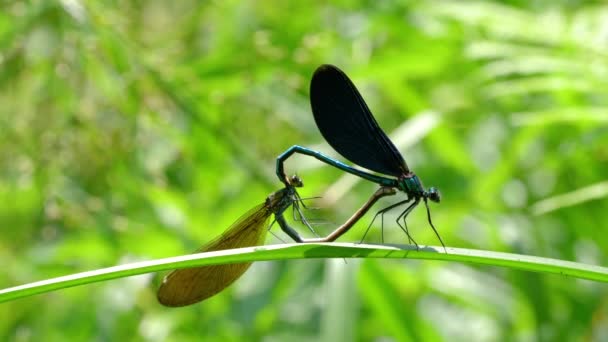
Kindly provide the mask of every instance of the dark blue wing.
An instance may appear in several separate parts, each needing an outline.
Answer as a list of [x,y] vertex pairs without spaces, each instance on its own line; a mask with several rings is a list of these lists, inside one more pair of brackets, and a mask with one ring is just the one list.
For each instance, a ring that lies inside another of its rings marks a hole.
[[377,123],[362,97],[352,82],[343,71],[332,65],[322,65],[315,72],[312,78],[310,89],[310,97],[313,114],[317,125],[324,138],[334,149],[344,157],[354,163],[370,170],[397,177],[409,172],[407,165],[399,152]]

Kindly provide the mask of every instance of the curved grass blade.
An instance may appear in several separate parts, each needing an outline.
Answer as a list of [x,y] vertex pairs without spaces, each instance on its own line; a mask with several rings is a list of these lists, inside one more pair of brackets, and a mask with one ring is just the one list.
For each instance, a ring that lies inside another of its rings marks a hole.
[[528,271],[540,272],[608,283],[608,268],[575,262],[518,254],[447,247],[444,251],[441,247],[421,246],[417,249],[413,246],[395,246],[343,243],[298,243],[236,249],[188,255],[127,264],[54,278],[0,290],[0,303],[65,288],[113,279],[186,267],[203,267],[231,263],[248,263],[259,261],[317,258],[377,258],[438,260],[464,262],[489,266],[497,266]]

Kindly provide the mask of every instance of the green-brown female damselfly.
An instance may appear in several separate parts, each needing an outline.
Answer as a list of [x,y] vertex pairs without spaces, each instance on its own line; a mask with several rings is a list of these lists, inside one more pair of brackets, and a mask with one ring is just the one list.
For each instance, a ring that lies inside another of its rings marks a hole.
[[[378,189],[358,211],[342,225],[325,237],[308,239],[302,238],[286,221],[283,214],[291,205],[297,206],[300,199],[294,187],[302,187],[302,180],[294,175],[286,187],[269,195],[265,202],[253,208],[240,218],[219,237],[198,249],[195,253],[207,252],[237,248],[257,246],[264,243],[270,216],[274,214],[276,221],[284,232],[297,242],[303,243],[312,242],[328,242],[333,241],[350,229],[373,205],[376,201],[385,196],[393,195],[397,192],[393,188],[385,187]],[[252,262],[231,264],[214,265],[174,270],[164,278],[157,292],[157,298],[162,305],[173,307],[190,305],[206,299],[222,291],[239,278],[250,266]]]

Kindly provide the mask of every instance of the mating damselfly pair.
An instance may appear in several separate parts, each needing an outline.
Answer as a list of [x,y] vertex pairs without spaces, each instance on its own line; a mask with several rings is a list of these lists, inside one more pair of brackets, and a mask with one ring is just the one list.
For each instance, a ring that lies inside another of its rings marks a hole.
[[[322,65],[314,72],[310,87],[310,100],[314,119],[325,140],[342,156],[353,163],[380,174],[375,174],[360,170],[313,150],[297,145],[291,147],[277,158],[276,174],[285,187],[268,196],[264,202],[251,209],[216,239],[200,248],[195,252],[205,252],[263,245],[271,215],[282,230],[297,243],[330,242],[335,240],[351,228],[380,198],[402,192],[406,198],[378,211],[372,222],[387,211],[400,206],[407,206],[396,219],[397,224],[406,234],[410,243],[417,244],[409,232],[406,222],[407,216],[421,201],[425,204],[428,222],[443,246],[443,242],[432,222],[428,202],[440,202],[440,192],[433,187],[425,189],[420,180],[409,168],[399,151],[380,127],[354,84],[343,71],[332,65]],[[299,214],[301,220],[309,226],[300,211],[301,199],[296,190],[304,184],[298,176],[287,177],[284,170],[284,162],[295,153],[311,156],[334,167],[380,185],[379,189],[344,223],[327,236],[308,239],[304,238],[285,221],[284,212],[293,206]],[[183,306],[195,303],[215,295],[231,284],[247,270],[251,263],[205,266],[175,270],[165,277],[157,293],[160,303],[167,306]]]

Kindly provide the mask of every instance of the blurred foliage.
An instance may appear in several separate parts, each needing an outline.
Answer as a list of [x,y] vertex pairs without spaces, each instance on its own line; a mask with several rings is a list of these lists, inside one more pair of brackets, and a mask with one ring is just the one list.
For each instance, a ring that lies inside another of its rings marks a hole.
[[[215,236],[280,185],[274,175],[274,157],[295,143],[333,154],[315,127],[308,103],[308,83],[313,70],[322,63],[337,64],[353,78],[382,127],[394,138],[409,164],[426,183],[442,189],[443,203],[432,206],[434,221],[448,246],[508,251],[607,265],[607,186],[599,187],[608,173],[608,6],[596,1],[524,1],[486,2],[414,1],[259,2],[251,1],[97,1],[31,1],[2,2],[0,16],[0,199],[2,288],[61,275],[132,261],[187,253]],[[451,263],[408,261],[303,260],[257,264],[229,290],[199,305],[178,309],[161,308],[154,297],[158,276],[127,278],[11,302],[0,306],[0,338],[4,340],[175,340],[362,340],[539,341],[608,339],[608,298],[605,285],[562,277]],[[306,184],[301,195],[333,198],[332,205],[310,216],[328,221],[320,231],[346,218],[374,191],[375,185],[357,181],[308,157],[291,159],[287,170],[300,173]],[[410,227],[420,243],[436,244],[421,207],[410,216]],[[430,117],[436,122],[407,143],[401,125]],[[404,235],[387,219],[384,241],[404,243]],[[359,241],[367,225],[362,222],[342,240]],[[535,205],[555,198],[550,211],[534,211]],[[367,240],[381,242],[380,229],[373,229]],[[338,183],[348,185],[341,193],[331,193]]]

